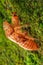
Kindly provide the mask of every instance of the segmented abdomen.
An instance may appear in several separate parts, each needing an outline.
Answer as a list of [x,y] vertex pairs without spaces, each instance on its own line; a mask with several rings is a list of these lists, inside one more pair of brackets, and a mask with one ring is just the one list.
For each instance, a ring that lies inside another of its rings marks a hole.
[[38,45],[34,42],[34,40],[29,39],[24,36],[17,33],[12,33],[14,34],[10,35],[11,38],[16,41],[20,43],[18,44],[25,48],[32,50],[37,50],[38,49]]

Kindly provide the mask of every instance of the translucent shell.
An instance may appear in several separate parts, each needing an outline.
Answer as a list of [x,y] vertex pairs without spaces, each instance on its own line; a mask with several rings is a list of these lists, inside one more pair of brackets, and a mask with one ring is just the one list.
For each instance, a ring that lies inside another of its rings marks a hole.
[[34,41],[34,38],[30,37],[24,33],[23,33],[19,30],[21,29],[20,26],[19,22],[20,22],[18,18],[19,17],[15,15],[15,17],[13,14],[12,19],[12,24],[14,25],[9,24],[7,21],[3,22],[3,28],[5,32],[5,34],[9,40],[10,40],[16,43],[21,47],[27,50],[29,50],[34,51],[39,49],[39,48],[38,44]]

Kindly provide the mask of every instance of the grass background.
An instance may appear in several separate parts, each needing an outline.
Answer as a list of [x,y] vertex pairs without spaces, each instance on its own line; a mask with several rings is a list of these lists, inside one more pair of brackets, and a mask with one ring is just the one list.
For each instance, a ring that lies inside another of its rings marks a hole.
[[[0,0],[0,65],[43,65],[43,0]],[[27,51],[23,49],[16,44],[7,39],[4,33],[3,28],[3,21],[6,20],[10,23],[11,23],[12,12],[17,12],[17,16],[18,15],[20,20],[20,24],[22,24],[22,25],[26,23],[30,24],[29,25],[28,31],[31,36],[37,39],[39,39],[35,41],[38,42],[40,46],[40,49],[38,51],[34,51],[30,52],[32,51]]]

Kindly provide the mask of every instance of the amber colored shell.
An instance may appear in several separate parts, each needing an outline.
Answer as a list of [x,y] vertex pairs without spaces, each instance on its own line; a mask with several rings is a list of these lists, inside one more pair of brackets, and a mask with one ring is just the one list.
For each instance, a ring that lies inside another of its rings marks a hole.
[[[21,47],[27,50],[29,50],[34,51],[39,49],[39,48],[38,44],[34,41],[34,38],[30,37],[24,33],[23,33],[19,30],[21,29],[20,26],[18,16],[12,16],[12,24],[14,25],[14,29],[13,26],[10,26],[12,25],[7,22],[8,21],[3,22],[3,28],[5,32],[5,34],[7,37],[7,38],[16,43]],[[17,27],[18,26],[20,27]]]

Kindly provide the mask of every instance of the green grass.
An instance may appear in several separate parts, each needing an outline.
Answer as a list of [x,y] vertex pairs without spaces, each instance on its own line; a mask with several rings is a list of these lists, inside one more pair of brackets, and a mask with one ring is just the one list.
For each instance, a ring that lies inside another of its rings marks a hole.
[[[43,0],[0,0],[0,65],[43,65]],[[11,16],[12,12],[17,12],[18,17],[19,15],[20,20],[20,24],[22,24],[22,25],[26,23],[30,24],[29,25],[28,31],[31,36],[37,39],[39,39],[35,41],[38,42],[40,46],[40,49],[37,51],[33,51],[33,52],[25,50],[17,45],[18,44],[14,43],[6,38],[5,34],[3,30],[3,21],[6,20],[10,23],[11,23],[11,19],[12,15]]]

